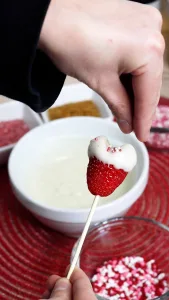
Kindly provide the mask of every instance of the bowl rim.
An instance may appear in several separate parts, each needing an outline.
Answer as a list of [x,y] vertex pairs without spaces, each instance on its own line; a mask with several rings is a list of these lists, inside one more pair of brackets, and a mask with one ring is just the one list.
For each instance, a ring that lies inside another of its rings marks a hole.
[[[92,98],[89,100],[93,101],[94,99],[94,97],[99,96],[100,99],[95,101],[97,102],[102,100],[104,108],[106,115],[105,117],[101,116],[100,118],[104,119],[105,120],[109,119],[113,119],[113,115],[111,111],[108,107],[105,101],[103,101],[101,96],[85,84],[81,82],[76,82],[70,85],[69,84],[64,86],[60,95],[58,96],[62,98],[62,97],[66,98],[66,95],[63,94],[67,93],[66,94],[70,92],[70,89],[73,96],[75,90],[76,94],[78,92],[82,93],[79,91],[84,90],[82,91],[86,90],[92,94],[90,98]],[[44,122],[44,123],[53,122],[49,119],[48,114],[49,108],[47,110],[41,113],[42,118]],[[81,100],[69,100],[68,102],[64,103],[63,104],[73,103],[81,102],[87,100],[85,99]],[[56,100],[51,107],[52,108],[58,107],[62,105],[62,104],[58,104],[57,103],[58,98]]]
[[[122,217],[116,217],[110,218],[104,221],[97,223],[94,225],[92,227],[88,232],[86,237],[91,233],[102,226],[108,224],[109,222],[124,221],[131,220],[144,221],[147,223],[153,224],[153,225],[158,227],[168,232],[169,234],[169,227],[166,225],[160,222],[153,219],[148,218],[144,217],[136,216],[124,216]],[[70,263],[71,265],[74,255],[75,251],[79,242],[80,236],[77,241],[74,244],[71,253],[70,259]],[[169,297],[169,288],[168,291],[159,297],[157,297],[150,300],[166,300],[165,297]],[[80,259],[81,253],[80,253],[77,264],[78,267],[80,267]],[[98,298],[101,300],[107,300],[106,298],[102,297]]]
[[[43,203],[39,203],[39,202],[35,200],[26,193],[23,188],[18,187],[15,180],[15,176],[12,175],[11,163],[13,159],[13,156],[17,150],[18,146],[26,140],[29,136],[34,134],[34,132],[43,130],[43,128],[54,126],[59,123],[73,121],[77,120],[82,122],[87,119],[93,122],[98,122],[110,125],[113,127],[119,128],[116,123],[107,119],[92,117],[84,117],[78,116],[80,117],[76,117],[60,118],[60,119],[48,122],[34,128],[23,136],[18,142],[13,149],[10,155],[8,162],[8,172],[10,180],[12,184],[19,193],[21,193],[26,201],[33,204],[42,209],[48,210],[53,213],[62,213],[67,214],[72,213],[77,215],[80,213],[88,213],[90,210],[90,208],[75,209],[73,208],[56,208],[49,205]],[[98,212],[106,208],[112,207],[116,206],[117,202],[119,203],[124,201],[124,196],[129,198],[132,194],[137,192],[138,187],[142,185],[145,179],[148,175],[149,169],[149,157],[147,149],[144,144],[137,140],[140,150],[144,158],[142,171],[139,178],[135,184],[122,196],[106,204],[101,205],[96,208]],[[132,131],[129,135],[135,138],[135,135]],[[76,136],[73,134],[72,132],[72,136]]]
[[[20,102],[16,102],[15,100],[11,100],[6,102],[1,103],[0,110],[0,111],[4,109],[2,108],[6,108],[10,110],[11,108],[16,107],[21,107],[27,111],[31,114],[31,118],[35,120],[34,121],[38,122],[36,123],[38,124],[31,129],[30,128],[28,132],[33,130],[35,128],[41,125],[43,125],[43,122],[39,114],[30,109],[30,107],[25,104]],[[14,148],[21,138],[19,140],[13,143],[11,143],[7,145],[0,147],[0,154],[6,152],[6,151],[10,151]],[[13,117],[15,118],[5,119],[0,121],[1,122],[5,122],[12,121],[17,119],[22,120],[28,125],[24,117]]]

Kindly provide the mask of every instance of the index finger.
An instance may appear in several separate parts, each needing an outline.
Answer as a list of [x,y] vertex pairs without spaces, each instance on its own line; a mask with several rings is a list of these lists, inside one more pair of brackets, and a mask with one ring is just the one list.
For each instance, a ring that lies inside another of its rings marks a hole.
[[141,141],[147,141],[152,123],[152,122],[156,107],[159,101],[162,82],[163,62],[162,59],[158,62],[155,60],[151,62],[146,71],[141,74],[137,75],[134,74],[132,81],[134,94],[134,111],[133,124],[133,128],[137,137]]
[[73,300],[97,300],[92,288],[90,281],[87,276],[81,269],[77,268],[76,268],[72,275],[70,280],[72,284],[73,292]]

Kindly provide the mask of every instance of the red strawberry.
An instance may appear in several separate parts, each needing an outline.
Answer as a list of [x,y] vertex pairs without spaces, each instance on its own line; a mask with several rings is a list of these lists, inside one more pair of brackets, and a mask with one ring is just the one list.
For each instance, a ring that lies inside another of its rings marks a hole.
[[123,182],[126,177],[128,173],[121,169],[115,169],[113,165],[109,165],[104,163],[100,161],[95,157],[90,157],[88,166],[87,171],[87,182],[89,191],[94,195],[98,195],[102,197],[104,197],[108,196],[113,193],[116,188]]

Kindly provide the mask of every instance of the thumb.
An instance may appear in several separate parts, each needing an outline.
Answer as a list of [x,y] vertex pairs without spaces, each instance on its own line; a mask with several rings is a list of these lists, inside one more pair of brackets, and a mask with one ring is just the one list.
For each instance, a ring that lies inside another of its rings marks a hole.
[[69,281],[65,278],[62,278],[58,280],[57,281],[52,291],[51,295],[49,299],[56,300],[71,300],[71,285]]
[[71,279],[73,294],[73,300],[97,300],[97,299],[94,293],[89,279],[85,273],[80,269],[76,267],[72,275],[70,281]]

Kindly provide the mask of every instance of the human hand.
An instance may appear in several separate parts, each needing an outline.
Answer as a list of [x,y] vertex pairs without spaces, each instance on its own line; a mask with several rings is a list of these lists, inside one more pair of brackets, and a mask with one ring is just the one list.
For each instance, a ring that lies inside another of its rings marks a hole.
[[[160,14],[155,8],[130,1],[114,0],[51,0],[51,1],[42,30],[40,40],[40,47],[53,61],[60,70],[67,74],[76,78],[85,83],[103,97],[115,115],[118,123],[121,129],[124,133],[128,133],[134,130],[138,138],[142,141],[147,140],[152,121],[159,98],[162,79],[164,43],[164,40],[161,34],[162,19]],[[123,74],[128,74],[132,74],[132,83],[134,95],[134,106],[129,98],[124,87],[119,78]]]
[[97,300],[93,292],[92,287],[88,278],[83,271],[77,268],[76,268],[71,277],[70,283],[67,279],[63,278],[58,277],[60,276],[53,275],[48,279],[47,286],[47,290],[43,296],[43,299],[58,300]]

